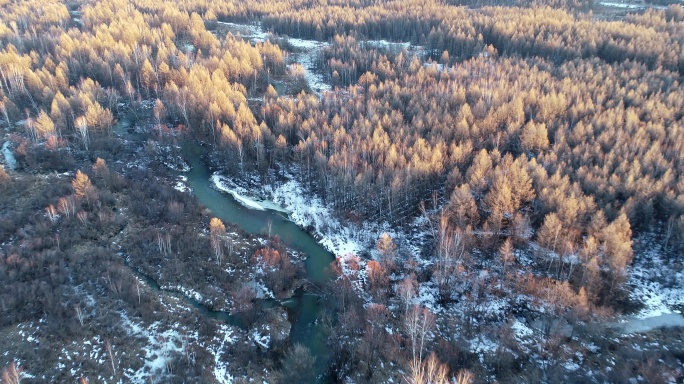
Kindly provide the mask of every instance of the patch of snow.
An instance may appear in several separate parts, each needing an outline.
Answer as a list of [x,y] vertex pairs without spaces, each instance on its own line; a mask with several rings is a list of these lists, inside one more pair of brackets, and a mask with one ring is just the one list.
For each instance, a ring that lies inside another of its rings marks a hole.
[[231,194],[236,201],[248,208],[258,210],[272,210],[287,213],[289,212],[287,210],[271,201],[265,200],[258,200],[246,196],[248,192],[247,190],[238,186],[228,178],[215,173],[210,178],[210,180],[215,189]]
[[10,141],[5,141],[2,147],[2,151],[5,159],[5,162],[10,170],[15,170],[16,168],[17,162],[11,149],[10,148]]
[[481,355],[488,354],[494,354],[499,347],[499,344],[494,341],[483,335],[481,335],[470,341],[471,351],[472,351]]
[[684,306],[684,271],[679,267],[670,264],[671,261],[664,257],[661,242],[652,234],[645,234],[635,240],[635,258],[628,283],[631,289],[630,296],[633,300],[643,303],[645,307],[634,317],[639,318],[651,318],[676,312],[675,308]]
[[603,1],[598,3],[603,6],[616,8],[631,9],[641,9],[646,8],[645,5],[639,4],[632,4],[620,2],[612,2]]
[[427,69],[434,67],[438,72],[442,72],[444,69],[444,64],[433,62],[425,62],[424,64],[423,62],[423,67]]
[[524,323],[516,319],[511,326],[511,327],[515,333],[515,338],[521,342],[525,339],[532,337],[534,331],[530,328]]
[[347,253],[337,257],[337,260],[341,268],[342,274],[348,278],[354,290],[362,296],[365,294],[364,287],[366,284],[367,278],[366,265],[367,265],[366,261],[360,258],[355,253]]
[[149,377],[153,375],[159,377],[167,374],[169,366],[173,359],[173,354],[182,353],[187,346],[187,342],[188,338],[198,339],[196,331],[189,336],[183,336],[187,331],[173,327],[163,330],[163,326],[161,322],[156,322],[148,326],[131,321],[125,313],[122,313],[122,324],[127,328],[130,335],[145,340],[144,355],[144,366],[136,372],[131,369],[126,370],[124,374],[130,382],[137,383],[146,383]]
[[240,36],[249,40],[253,42],[263,42],[267,40],[269,36],[268,32],[264,32],[262,28],[261,23],[253,24],[242,24],[227,22],[217,21],[216,23],[221,26],[234,35],[240,34]]
[[160,288],[163,290],[173,291],[180,292],[185,296],[193,299],[198,302],[202,303],[203,301],[203,296],[198,292],[194,290],[187,288],[186,288],[179,284],[180,285],[172,286],[161,286]]
[[187,177],[182,175],[178,177],[178,181],[174,184],[173,188],[181,192],[191,192],[192,190],[187,184]]
[[383,39],[381,40],[366,40],[362,41],[360,45],[363,47],[372,48],[377,48],[389,50],[393,50],[400,51],[404,49],[409,50],[412,46],[410,42],[391,42]]
[[36,378],[36,376],[25,371],[22,371],[21,374],[21,378],[24,379],[31,379]]
[[288,38],[288,43],[299,50],[297,54],[297,62],[302,66],[305,71],[305,77],[308,85],[316,94],[320,96],[321,92],[330,90],[332,88],[330,84],[325,81],[324,75],[315,71],[316,67],[316,61],[318,58],[320,51],[325,47],[329,46],[329,43],[303,39],[293,38]]
[[221,384],[229,384],[233,382],[234,378],[228,371],[228,363],[222,357],[228,346],[235,343],[237,339],[233,335],[233,331],[230,326],[223,324],[216,333],[212,345],[208,347],[208,351],[214,358],[214,378]]
[[342,225],[334,216],[331,208],[326,207],[319,197],[308,197],[300,183],[292,179],[274,188],[273,197],[274,202],[290,211],[290,219],[298,225],[304,228],[311,227],[320,238],[319,242],[327,249],[335,255],[357,254],[363,249],[356,239],[358,232],[353,228]]
[[[254,329],[251,335],[251,339],[258,345],[265,349],[269,349],[270,345],[271,337],[269,333],[267,331],[264,335],[259,329]],[[268,329],[265,330],[268,331]]]
[[644,307],[636,314],[628,317],[622,322],[616,325],[626,333],[634,333],[645,332],[661,327],[684,326],[684,316],[677,312],[684,304],[684,272],[678,264],[672,264],[672,260],[663,256],[662,241],[652,233],[647,233],[634,240],[635,250],[635,257],[628,282],[631,299],[642,303]]
[[[269,290],[262,281],[258,281],[254,279],[245,283],[244,286],[245,287],[253,290],[256,299],[270,298],[274,300],[275,296],[272,291]],[[259,269],[257,274],[263,275],[263,270]]]
[[429,309],[434,313],[437,313],[441,311],[442,307],[437,304],[438,289],[430,283],[422,283],[418,288],[418,292],[417,296],[413,300],[413,304],[421,305]]
[[163,164],[170,169],[177,172],[187,172],[191,169],[189,164],[182,159],[183,158],[177,157],[179,158],[174,158],[168,159],[171,161],[162,161]]

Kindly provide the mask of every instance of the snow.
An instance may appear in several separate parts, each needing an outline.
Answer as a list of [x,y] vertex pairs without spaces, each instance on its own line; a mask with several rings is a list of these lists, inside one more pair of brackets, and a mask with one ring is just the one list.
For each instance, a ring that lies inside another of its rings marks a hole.
[[36,377],[36,376],[29,373],[25,371],[22,371],[21,376],[22,379],[31,379]]
[[366,285],[367,277],[366,267],[367,263],[355,254],[351,253],[347,253],[336,257],[342,270],[342,274],[348,278],[354,290],[360,295],[370,300],[365,291],[364,290],[364,286]]
[[198,292],[192,289],[186,288],[179,284],[180,285],[172,286],[166,285],[159,287],[163,290],[179,292],[185,296],[193,299],[198,302],[203,303],[203,296]]
[[210,180],[215,189],[231,194],[237,202],[248,208],[258,210],[271,210],[288,213],[286,209],[268,200],[258,200],[251,197],[247,197],[248,191],[244,188],[238,186],[228,178],[215,173],[210,178]]
[[329,43],[295,38],[289,38],[288,41],[291,45],[299,50],[297,62],[302,65],[305,71],[305,77],[309,86],[316,94],[320,96],[320,93],[331,89],[331,85],[325,81],[324,76],[320,73],[314,72],[316,60],[317,60],[320,50],[330,45]]
[[437,305],[437,301],[438,291],[437,287],[435,287],[428,283],[423,283],[418,288],[418,292],[417,296],[413,299],[413,303],[416,304],[421,305],[429,309],[434,313],[437,313],[441,311],[442,307]]
[[253,24],[240,24],[227,22],[217,21],[217,23],[225,28],[234,35],[239,33],[241,37],[246,38],[254,42],[263,42],[267,40],[269,35],[268,33],[263,31],[262,28],[261,23]]
[[288,38],[288,43],[294,47],[301,50],[308,51],[318,48],[322,46],[327,45],[327,43],[325,43],[313,40],[294,38]]
[[[346,256],[353,257],[361,271],[345,271],[355,274],[361,291],[365,280],[365,261],[357,257],[364,250],[372,250],[381,233],[388,233],[396,244],[398,253],[419,255],[423,244],[428,240],[429,227],[424,217],[418,217],[411,225],[408,233],[394,231],[387,223],[376,223],[366,222],[362,225],[343,223],[336,218],[332,208],[325,205],[321,198],[313,195],[289,172],[285,172],[286,181],[273,185],[264,184],[261,179],[255,176],[244,175],[242,180],[236,180],[217,174],[212,175],[211,182],[216,189],[239,196],[238,201],[251,208],[275,210],[287,213],[292,222],[312,233],[323,247],[346,262]],[[424,302],[437,302],[434,298],[425,297]],[[245,184],[244,179],[252,181]]]
[[227,325],[223,324],[216,333],[216,335],[213,340],[215,342],[207,349],[214,358],[214,378],[221,384],[229,384],[233,382],[233,377],[228,370],[228,364],[222,357],[228,346],[235,343],[237,339],[233,335],[233,329]]
[[[251,335],[251,337],[253,341],[264,349],[269,349],[270,345],[271,338],[269,333],[262,334],[259,329],[254,329]],[[267,328],[265,331],[271,330]]]
[[298,181],[292,179],[274,188],[273,193],[274,202],[291,212],[290,219],[298,225],[304,228],[313,228],[315,234],[319,236],[319,243],[335,255],[358,254],[363,248],[355,238],[359,232],[356,228],[342,225],[334,216],[331,208],[327,207],[319,197],[311,197],[304,190],[302,186]]
[[174,171],[179,172],[188,172],[190,169],[190,165],[181,158],[179,157],[170,157],[170,158],[166,160],[162,160],[162,162],[165,166]]
[[681,266],[666,257],[667,251],[662,248],[662,242],[655,234],[647,233],[634,240],[635,256],[628,284],[630,288],[630,296],[632,300],[643,303],[643,307],[639,312],[626,318],[616,325],[626,333],[635,333],[646,332],[661,327],[684,326],[684,317],[679,312],[684,305],[684,272]]
[[608,7],[618,8],[631,9],[640,9],[645,8],[645,6],[641,4],[631,4],[619,2],[601,2],[598,4]]
[[16,168],[17,163],[13,153],[12,152],[10,148],[10,141],[5,141],[5,142],[2,147],[2,151],[5,159],[5,162],[10,170],[15,170]]
[[173,188],[181,192],[191,192],[192,190],[187,184],[187,177],[182,175],[178,177],[178,181],[174,184]]
[[357,228],[342,225],[334,216],[331,208],[326,207],[321,199],[317,197],[311,197],[304,189],[300,183],[293,178],[275,187],[269,186],[262,187],[261,193],[269,195],[273,200],[253,198],[254,192],[240,186],[229,178],[215,173],[210,178],[212,185],[217,189],[231,194],[239,203],[248,208],[259,210],[272,210],[287,213],[291,221],[303,228],[312,228],[314,233],[318,236],[320,244],[335,255],[358,254],[362,248],[358,239],[362,231]]
[[633,263],[628,284],[630,288],[630,297],[634,300],[644,304],[644,308],[634,316],[638,319],[652,318],[677,312],[674,308],[684,306],[684,272],[681,266],[672,265],[670,260],[663,256],[662,242],[657,239],[653,234],[645,234],[635,240],[635,259]]
[[442,72],[444,69],[444,64],[432,62],[425,62],[424,64],[423,62],[423,67],[427,69],[434,67],[438,72]]
[[[275,296],[265,285],[262,281],[257,281],[254,279],[245,283],[244,287],[251,289],[255,294],[255,298],[258,299],[271,298],[275,298]],[[261,268],[260,271],[263,275],[263,271]]]
[[122,324],[128,329],[129,335],[145,340],[145,346],[143,350],[144,356],[144,366],[136,372],[131,369],[126,370],[125,375],[132,383],[146,383],[150,376],[162,376],[167,373],[168,365],[174,360],[172,354],[179,353],[183,353],[189,338],[197,339],[197,333],[196,331],[185,337],[181,334],[188,334],[188,330],[178,329],[180,324],[175,324],[169,328],[162,330],[164,325],[158,321],[146,327],[143,323],[135,323],[131,321],[125,313],[122,313]]
[[375,48],[400,51],[404,49],[411,49],[411,42],[391,42],[383,39],[381,40],[365,40],[361,42],[361,46],[364,46],[370,48]]
[[517,319],[516,319],[511,326],[511,327],[515,333],[515,338],[520,342],[533,336],[534,331],[525,324]]
[[214,187],[219,190],[227,193],[231,194],[236,201],[246,207],[251,209],[260,210],[265,210],[265,208],[258,202],[247,197],[241,195],[234,189],[228,188],[224,182],[223,183],[220,175],[213,174],[210,179]]
[[485,336],[480,333],[479,337],[473,338],[475,339],[470,340],[471,350],[472,351],[481,355],[487,354],[491,354],[495,353],[499,346],[499,344]]

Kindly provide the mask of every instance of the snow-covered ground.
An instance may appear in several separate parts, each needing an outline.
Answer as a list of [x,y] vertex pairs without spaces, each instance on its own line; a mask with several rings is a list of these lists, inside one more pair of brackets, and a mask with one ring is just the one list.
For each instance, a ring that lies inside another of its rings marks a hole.
[[358,236],[359,232],[357,228],[342,225],[339,220],[334,217],[332,209],[326,206],[321,199],[306,192],[298,181],[291,179],[272,190],[273,201],[288,210],[292,221],[303,228],[313,228],[314,232],[319,238],[319,242],[327,249],[335,255],[358,254],[362,249]]
[[320,72],[316,71],[316,61],[321,50],[329,45],[329,43],[295,38],[289,38],[288,42],[298,50],[297,55],[297,62],[302,65],[305,71],[305,77],[309,86],[316,94],[320,95],[322,91],[327,91],[331,89],[331,85],[325,81],[325,77]]
[[631,291],[630,297],[634,300],[644,303],[644,308],[634,316],[641,319],[649,318],[672,313],[680,313],[684,305],[684,270],[674,264],[664,256],[664,251],[662,247],[662,241],[651,234],[646,234],[635,240],[635,256],[628,284]]
[[[329,45],[329,43],[297,38],[287,38],[288,43],[297,49],[296,56],[296,62],[302,65],[305,72],[305,78],[310,89],[320,96],[321,92],[332,89],[331,87],[325,80],[323,75],[315,71],[314,72],[316,60],[321,49]],[[253,24],[242,24],[222,22],[217,23],[232,33],[238,33],[243,37],[253,42],[265,42],[269,37],[269,33],[263,30],[261,23]]]
[[649,4],[644,2],[638,1],[602,1],[597,4],[609,8],[617,9],[630,10],[640,10],[649,9],[649,8],[662,10],[668,8],[668,5],[663,5]]
[[187,177],[182,175],[178,177],[178,181],[174,185],[174,189],[175,189],[181,192],[190,192],[193,190],[188,186],[187,181]]
[[263,31],[262,28],[261,23],[253,24],[240,24],[228,22],[217,21],[217,23],[230,32],[234,34],[240,33],[241,37],[248,39],[253,42],[263,42],[270,37],[268,33]]
[[228,370],[228,363],[221,357],[226,351],[229,345],[233,344],[238,340],[233,335],[233,329],[227,325],[223,324],[218,330],[214,338],[214,342],[208,349],[214,358],[214,376],[219,384],[228,384],[232,383],[234,379]]
[[632,9],[642,9],[647,7],[643,4],[638,4],[622,2],[613,2],[603,1],[598,3],[603,6],[615,8]]
[[266,185],[260,184],[260,180],[252,180],[253,187],[246,188],[237,180],[218,174],[211,175],[211,183],[217,189],[233,195],[237,201],[249,208],[261,210],[268,209],[287,213],[291,221],[303,228],[311,230],[321,245],[336,256],[341,256],[350,254],[359,255],[365,251],[369,251],[372,256],[377,256],[374,250],[375,243],[382,233],[388,233],[398,247],[397,251],[418,256],[427,235],[427,229],[423,218],[417,218],[411,225],[411,233],[404,233],[392,228],[386,223],[373,223],[367,222],[361,225],[341,222],[335,215],[332,208],[326,205],[320,197],[312,195],[292,174],[286,173],[287,181],[273,185]]
[[192,289],[186,288],[179,284],[175,286],[166,285],[159,287],[163,290],[175,292],[181,292],[185,296],[191,298],[199,303],[203,303],[204,298],[200,293]]
[[381,40],[365,40],[360,42],[362,47],[371,48],[375,48],[389,50],[398,52],[405,49],[410,50],[412,46],[410,42],[391,42],[383,39]]
[[643,304],[643,308],[636,314],[628,316],[616,325],[626,333],[636,333],[649,331],[656,328],[671,326],[684,326],[684,316],[680,313],[684,305],[684,272],[664,256],[666,253],[661,240],[652,234],[644,234],[635,240],[635,257],[628,283],[631,299]]
[[216,189],[230,194],[241,204],[248,208],[258,210],[271,210],[288,213],[289,211],[269,200],[261,200],[250,196],[250,192],[246,189],[234,183],[231,179],[216,173],[210,177],[210,181]]
[[131,321],[125,313],[122,313],[122,324],[128,331],[131,336],[143,339],[145,346],[143,350],[144,365],[137,371],[129,368],[125,372],[125,376],[133,383],[146,383],[151,376],[162,377],[168,373],[169,365],[174,357],[173,354],[184,354],[188,345],[188,340],[197,340],[197,331],[191,331],[184,329],[178,324],[167,327],[168,325],[160,322],[156,322],[148,326],[144,324]]

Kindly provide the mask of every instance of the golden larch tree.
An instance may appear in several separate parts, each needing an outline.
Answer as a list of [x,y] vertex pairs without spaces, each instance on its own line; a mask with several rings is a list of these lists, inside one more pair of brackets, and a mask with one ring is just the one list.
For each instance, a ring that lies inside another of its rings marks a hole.
[[89,192],[93,187],[91,182],[88,176],[84,173],[78,170],[75,177],[72,181],[72,187],[76,196],[80,198],[88,197],[87,196]]

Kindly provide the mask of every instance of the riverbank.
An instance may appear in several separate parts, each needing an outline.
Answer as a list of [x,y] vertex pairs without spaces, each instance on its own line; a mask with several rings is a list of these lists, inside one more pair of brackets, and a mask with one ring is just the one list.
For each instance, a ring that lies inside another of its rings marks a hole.
[[430,235],[428,224],[423,217],[416,218],[405,230],[390,226],[387,222],[378,223],[369,221],[358,223],[342,220],[337,213],[318,196],[306,188],[295,175],[298,171],[296,166],[284,172],[282,178],[273,183],[267,183],[262,176],[255,172],[248,172],[243,175],[228,174],[224,171],[220,160],[213,158],[211,162],[211,168],[216,170],[210,178],[214,188],[232,195],[245,206],[253,209],[270,210],[286,213],[291,221],[310,232],[326,249],[338,257],[351,254],[373,259],[378,257],[375,245],[382,234],[387,233],[397,245],[397,254],[402,255],[420,256]]

